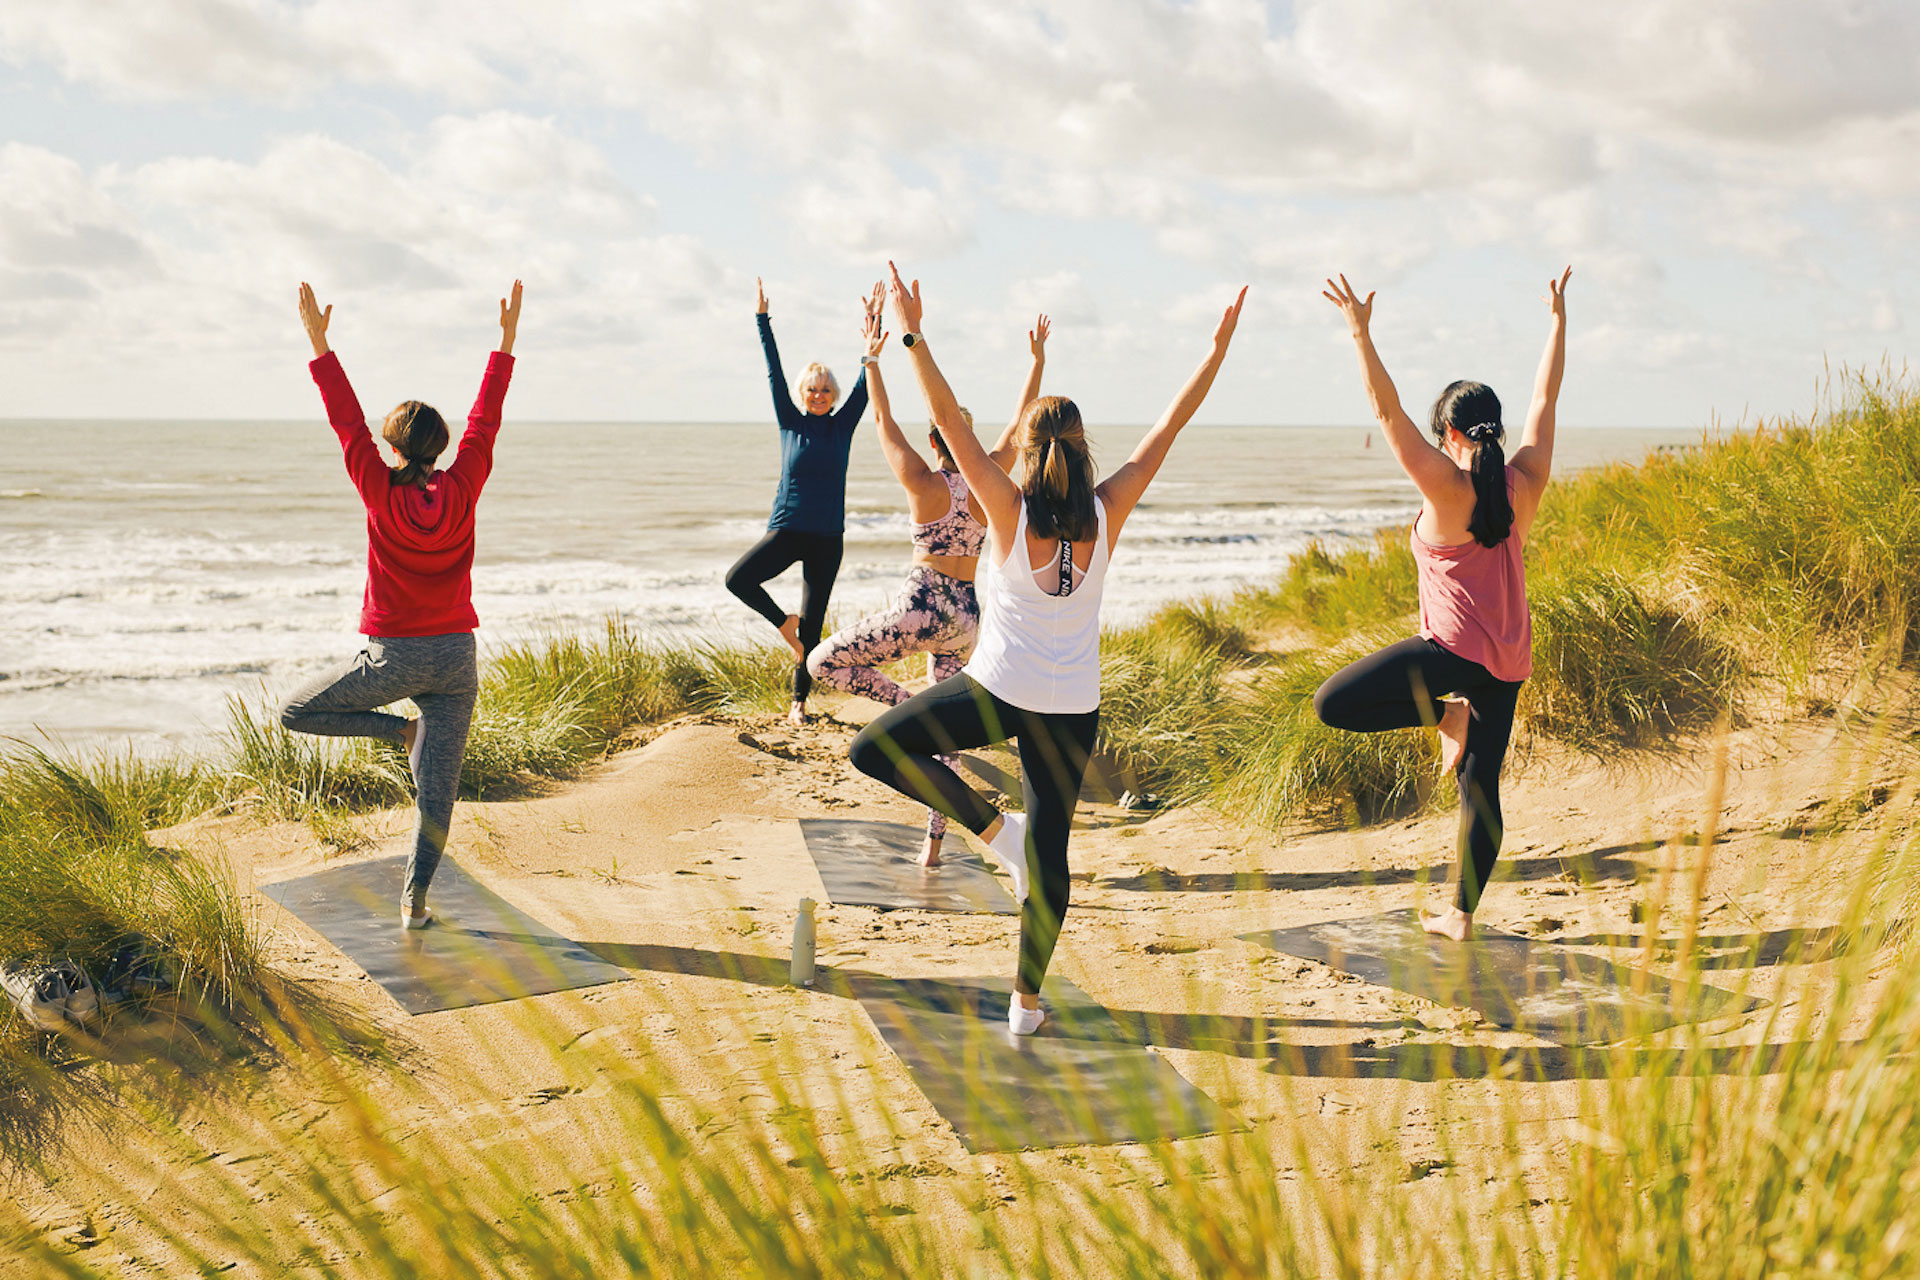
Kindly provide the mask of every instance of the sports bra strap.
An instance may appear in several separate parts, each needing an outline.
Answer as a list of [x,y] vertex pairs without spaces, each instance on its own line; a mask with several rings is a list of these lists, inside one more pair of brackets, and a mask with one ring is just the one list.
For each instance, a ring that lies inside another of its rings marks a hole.
[[1067,597],[1073,589],[1073,576],[1072,543],[1065,539],[1060,540],[1059,590],[1049,593],[1058,597]]

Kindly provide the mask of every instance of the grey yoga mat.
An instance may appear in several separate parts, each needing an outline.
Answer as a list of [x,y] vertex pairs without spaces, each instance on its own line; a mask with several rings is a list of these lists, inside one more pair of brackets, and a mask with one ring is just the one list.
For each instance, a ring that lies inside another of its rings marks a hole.
[[959,834],[950,830],[940,868],[922,868],[916,861],[924,831],[899,824],[860,820],[800,819],[804,842],[818,869],[831,903],[961,913],[1019,914],[1011,895],[962,844]]
[[856,979],[852,988],[890,1048],[900,1057],[917,1085],[972,1152],[1027,1148],[1153,1141],[1225,1131],[1233,1123],[1219,1107],[1154,1051],[1128,1038],[1108,1012],[1070,982],[1051,976],[1042,989],[1050,1019],[1036,1036],[1013,1036],[1005,1018],[1011,984],[1003,979],[965,977],[945,980]]
[[1477,930],[1473,942],[1463,945],[1425,935],[1411,909],[1370,916],[1240,935],[1243,939],[1444,1005],[1474,1009],[1496,1026],[1574,1042],[1592,1043],[1735,1014],[1757,1007],[1756,1002],[1704,984],[1676,1003],[1674,983],[1659,976],[1627,969],[1605,959],[1509,934]]
[[420,1014],[597,985],[624,979],[627,972],[603,961],[511,905],[445,857],[440,863],[428,898],[436,919],[424,930],[401,928],[398,905],[406,858],[400,856],[347,864],[296,879],[265,886],[262,891],[316,930],[385,989],[409,1013]]

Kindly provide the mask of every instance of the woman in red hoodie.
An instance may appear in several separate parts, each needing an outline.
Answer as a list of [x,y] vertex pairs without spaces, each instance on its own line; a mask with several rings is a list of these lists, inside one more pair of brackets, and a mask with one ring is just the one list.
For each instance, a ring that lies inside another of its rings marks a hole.
[[[386,417],[380,434],[397,459],[390,467],[373,443],[363,411],[326,337],[332,306],[321,309],[309,284],[300,286],[300,313],[316,356],[309,366],[367,515],[369,565],[360,627],[368,642],[355,659],[304,684],[283,706],[280,719],[289,730],[320,735],[375,737],[405,746],[416,784],[417,822],[400,905],[403,926],[421,929],[430,919],[425,896],[446,843],[478,686],[471,585],[476,505],[491,469],[504,396],[510,382],[522,287],[518,280],[500,306],[501,342],[491,357],[454,462],[442,472],[433,466],[450,439],[446,423],[436,411],[419,401],[404,401]],[[421,713],[412,720],[378,709],[410,697]]]

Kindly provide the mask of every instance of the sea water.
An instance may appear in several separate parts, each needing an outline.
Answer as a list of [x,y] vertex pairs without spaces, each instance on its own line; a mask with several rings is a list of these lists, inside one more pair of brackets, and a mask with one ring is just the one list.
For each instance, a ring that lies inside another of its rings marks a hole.
[[[81,745],[192,746],[220,730],[229,696],[271,697],[355,651],[366,558],[365,519],[330,429],[312,422],[0,421],[0,734]],[[482,647],[599,626],[615,614],[653,638],[774,641],[771,630],[724,591],[724,570],[763,533],[778,472],[777,434],[770,425],[521,423],[508,418],[481,505],[473,583]],[[1273,578],[1310,538],[1341,545],[1413,516],[1419,498],[1377,433],[1360,428],[1214,427],[1189,426],[1126,527],[1106,589],[1106,620],[1126,623],[1171,600],[1216,595]],[[905,499],[865,422],[856,437],[848,479],[846,556],[832,600],[832,617],[845,623],[891,599],[910,557]],[[1557,461],[1560,473],[1699,439],[1687,430],[1562,428]],[[1103,473],[1125,460],[1144,428],[1095,428],[1089,433]],[[798,608],[798,568],[769,586],[777,601]]]

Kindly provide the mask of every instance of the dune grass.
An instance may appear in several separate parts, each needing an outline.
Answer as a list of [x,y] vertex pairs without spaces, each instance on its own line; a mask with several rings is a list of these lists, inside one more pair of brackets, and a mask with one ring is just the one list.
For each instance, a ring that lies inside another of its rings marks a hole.
[[[141,799],[168,792],[140,769],[119,762],[101,772],[105,786],[37,748],[17,745],[0,756],[0,961],[72,958],[100,981],[126,973],[137,955],[140,981],[125,986],[126,1000],[107,1009],[108,1023],[162,998],[213,1009],[226,1024],[243,1032],[252,1025],[270,984],[252,916],[223,869],[149,843],[142,832],[157,810]],[[72,1115],[89,1112],[99,1081],[67,1068],[77,1046],[33,1030],[6,1005],[0,1008],[0,1157],[18,1158],[44,1145]]]

